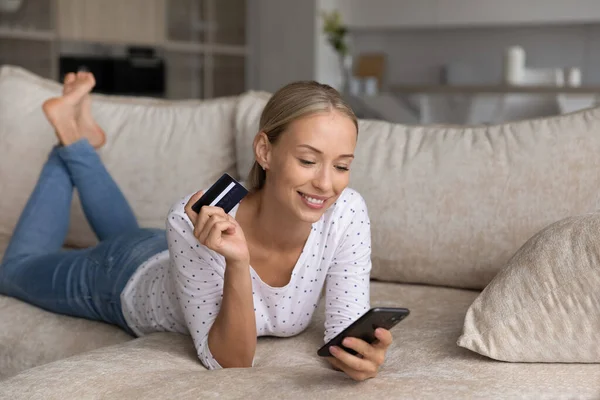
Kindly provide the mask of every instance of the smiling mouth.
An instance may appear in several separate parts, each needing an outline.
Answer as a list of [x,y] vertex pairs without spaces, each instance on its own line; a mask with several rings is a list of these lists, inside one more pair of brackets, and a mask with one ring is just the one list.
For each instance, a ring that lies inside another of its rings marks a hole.
[[301,192],[298,192],[303,199],[308,203],[316,207],[321,207],[325,203],[326,199],[322,198],[316,198],[305,194]]

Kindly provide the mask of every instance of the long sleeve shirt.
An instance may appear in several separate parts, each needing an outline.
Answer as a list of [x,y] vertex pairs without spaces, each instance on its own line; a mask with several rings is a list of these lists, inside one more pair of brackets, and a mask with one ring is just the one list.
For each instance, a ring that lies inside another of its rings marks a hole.
[[[365,202],[358,192],[346,188],[338,199],[313,226],[301,254],[293,269],[289,283],[282,287],[272,287],[265,283],[250,265],[257,334],[284,337],[296,335],[307,329],[325,286],[325,321],[324,342],[328,341],[369,309],[369,276],[371,268],[370,224]],[[209,369],[222,368],[212,355],[208,345],[208,333],[219,312],[223,294],[224,277],[226,265],[224,257],[199,243],[193,234],[193,226],[183,209],[191,195],[176,202],[168,214],[166,228],[169,249],[153,257],[138,268],[121,294],[123,311],[129,326],[139,336],[156,331],[172,331],[191,335],[201,362]],[[234,218],[238,207],[229,212]]]

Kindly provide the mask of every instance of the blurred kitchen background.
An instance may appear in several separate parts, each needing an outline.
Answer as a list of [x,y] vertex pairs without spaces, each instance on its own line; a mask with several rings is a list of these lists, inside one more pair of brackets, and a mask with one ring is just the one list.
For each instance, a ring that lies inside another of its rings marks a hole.
[[206,98],[235,95],[247,90],[273,91],[292,80],[313,79],[330,84],[342,91],[360,117],[379,119],[408,124],[487,124],[566,113],[594,106],[600,91],[600,0],[189,0],[0,0],[0,64],[19,65],[43,76],[58,80],[67,72],[81,68],[91,70],[97,77],[97,92],[126,95],[139,95],[173,99]]

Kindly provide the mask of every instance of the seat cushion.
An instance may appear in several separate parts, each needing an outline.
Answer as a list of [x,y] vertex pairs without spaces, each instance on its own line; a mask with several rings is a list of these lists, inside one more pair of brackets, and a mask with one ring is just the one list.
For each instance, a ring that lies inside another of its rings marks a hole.
[[[237,97],[198,101],[166,101],[146,98],[93,95],[92,110],[94,116],[107,134],[107,144],[98,152],[104,163],[130,203],[139,222],[143,227],[164,228],[164,220],[172,203],[188,193],[207,187],[226,171],[236,177],[233,120]],[[57,140],[41,109],[43,101],[61,93],[61,86],[19,68],[5,66],[0,71],[0,180],[2,191],[0,198],[0,234],[10,235],[33,188],[49,152]],[[71,211],[71,225],[66,244],[83,247],[94,244],[97,240],[88,225],[76,196]]]
[[522,398],[597,398],[600,394],[600,367],[596,365],[558,364],[517,364],[494,361],[459,347],[455,344],[461,330],[465,312],[477,295],[476,291],[374,282],[372,286],[372,305],[403,306],[411,308],[411,315],[392,330],[395,341],[388,354],[387,360],[378,377],[356,386],[343,373],[334,371],[315,353],[323,342],[323,303],[308,330],[293,338],[259,338],[255,368],[208,371],[198,361],[190,338],[179,334],[159,333],[75,356],[28,370],[4,381],[0,386],[0,398],[20,399],[39,398],[100,398],[123,399],[137,398],[182,399],[215,398],[284,398],[295,399],[318,398],[344,399],[355,398],[359,392],[361,399],[404,398],[436,399],[443,398],[472,398],[491,399]]
[[[409,126],[379,121],[360,120],[358,142],[351,174],[350,186],[362,194],[369,208],[372,232],[373,278],[384,280],[483,289],[526,240],[545,226],[566,217],[600,209],[600,108],[562,116],[486,127],[434,126]],[[269,97],[263,92],[252,92],[241,97],[236,113],[236,140],[238,173],[244,177],[252,165],[252,141],[258,129],[259,117]]]
[[0,234],[0,260],[2,260],[4,254],[6,249],[8,246],[10,240],[10,236]]
[[[0,295],[0,352],[0,381],[27,369],[99,348],[120,343],[131,340],[131,336],[115,326],[93,321],[54,314],[12,298]],[[2,259],[10,238],[0,234],[0,261]]]
[[16,374],[24,370],[95,349],[128,341],[133,338],[118,328],[104,323],[69,317],[48,312],[15,299],[0,295],[0,361],[0,380]]

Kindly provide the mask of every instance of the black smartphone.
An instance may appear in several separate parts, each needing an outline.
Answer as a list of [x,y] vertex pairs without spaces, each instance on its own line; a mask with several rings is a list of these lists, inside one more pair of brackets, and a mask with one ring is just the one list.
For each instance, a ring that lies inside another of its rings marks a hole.
[[332,356],[329,350],[329,346],[337,346],[356,356],[357,352],[342,345],[343,339],[347,337],[355,337],[363,340],[368,343],[372,343],[377,340],[375,336],[375,330],[380,327],[389,330],[409,315],[410,311],[405,308],[376,307],[369,310],[318,350],[317,355],[324,357]]
[[193,212],[199,213],[202,206],[214,206],[221,207],[227,214],[249,193],[246,188],[228,174],[225,173],[212,185],[192,207]]

